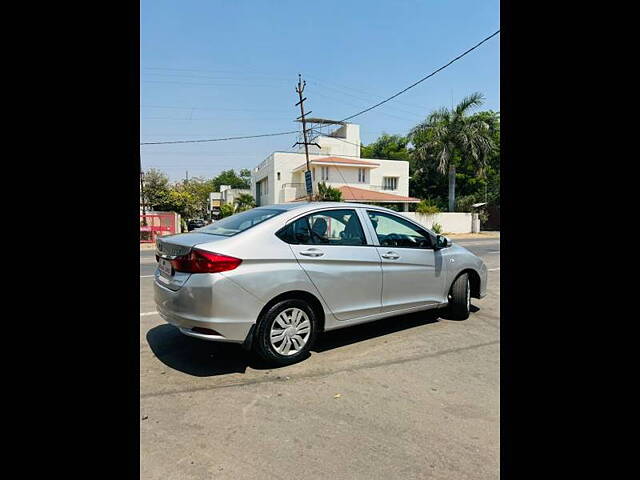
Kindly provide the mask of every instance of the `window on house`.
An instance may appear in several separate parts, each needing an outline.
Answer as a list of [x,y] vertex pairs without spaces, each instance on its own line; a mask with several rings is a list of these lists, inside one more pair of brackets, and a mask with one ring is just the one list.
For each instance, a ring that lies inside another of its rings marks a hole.
[[363,168],[359,168],[358,171],[358,182],[361,183],[365,183],[365,181],[366,169]]
[[383,177],[383,189],[386,190],[397,190],[398,178],[399,177]]
[[316,172],[315,174],[316,169],[314,168],[312,168],[312,178],[314,182],[316,179]]
[[321,167],[321,178],[324,182],[325,181],[329,180],[329,167]]
[[281,177],[281,173],[279,172],[277,172],[277,180],[280,181]]

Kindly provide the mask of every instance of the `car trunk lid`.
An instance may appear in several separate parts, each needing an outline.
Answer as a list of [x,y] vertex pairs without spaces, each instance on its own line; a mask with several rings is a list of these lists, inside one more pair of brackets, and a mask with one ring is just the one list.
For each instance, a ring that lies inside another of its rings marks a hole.
[[[226,239],[227,237],[216,235],[195,232],[159,237],[156,242],[156,255],[159,262],[164,262],[166,274],[162,272],[161,266],[156,270],[155,277],[159,284],[171,290],[176,291],[180,289],[190,277],[192,273],[180,272],[176,271],[168,265],[168,261],[190,253],[193,247],[203,243],[208,243]],[[170,269],[170,274],[166,270]]]

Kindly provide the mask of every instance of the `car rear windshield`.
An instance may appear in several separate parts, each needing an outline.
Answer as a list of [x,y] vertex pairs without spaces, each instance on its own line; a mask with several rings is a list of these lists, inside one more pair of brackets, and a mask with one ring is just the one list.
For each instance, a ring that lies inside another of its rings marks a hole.
[[284,212],[284,210],[274,209],[255,208],[250,210],[227,217],[203,228],[199,229],[199,233],[204,233],[225,236],[232,236],[244,231],[266,220]]

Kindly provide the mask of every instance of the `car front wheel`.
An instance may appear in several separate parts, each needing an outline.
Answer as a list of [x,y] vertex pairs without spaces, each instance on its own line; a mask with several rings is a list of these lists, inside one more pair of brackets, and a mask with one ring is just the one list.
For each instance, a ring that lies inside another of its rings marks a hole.
[[470,309],[470,284],[468,274],[461,274],[454,282],[449,293],[449,312],[452,319],[459,320],[464,320],[469,317]]
[[255,352],[263,359],[271,364],[281,366],[292,364],[306,357],[315,339],[317,327],[315,313],[308,303],[302,300],[292,300],[280,301],[270,308],[264,315],[259,323],[254,344]]

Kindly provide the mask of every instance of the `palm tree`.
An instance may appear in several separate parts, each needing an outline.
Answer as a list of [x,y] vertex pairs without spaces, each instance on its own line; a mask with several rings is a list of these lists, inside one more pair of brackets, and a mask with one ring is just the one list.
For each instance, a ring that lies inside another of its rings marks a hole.
[[239,194],[235,201],[237,211],[241,212],[255,207],[255,201],[252,195],[248,194]]
[[451,109],[443,108],[432,112],[426,120],[412,129],[409,136],[415,148],[414,152],[418,161],[435,163],[439,172],[445,174],[448,169],[449,179],[449,211],[455,211],[455,186],[456,166],[463,157],[472,159],[477,166],[479,175],[483,175],[487,156],[495,147],[490,135],[490,127],[486,121],[476,116],[470,116],[469,112],[474,108],[482,105],[484,98],[482,94],[476,92],[462,100],[456,107]]

